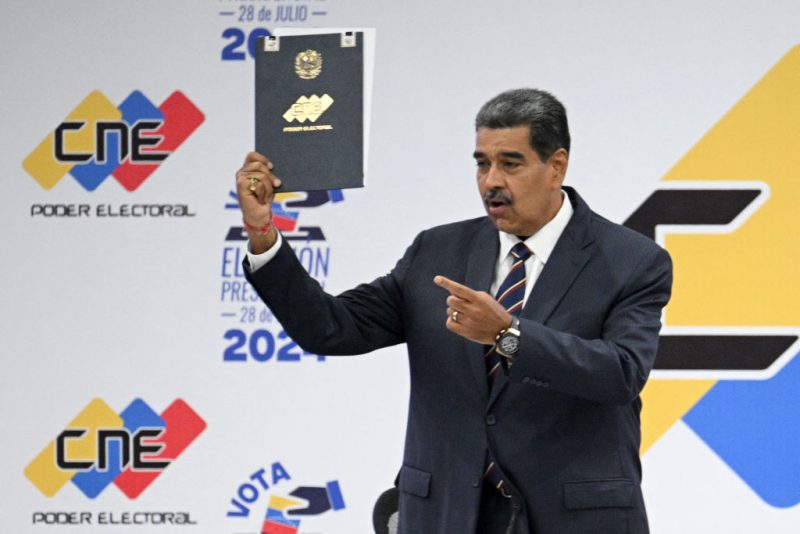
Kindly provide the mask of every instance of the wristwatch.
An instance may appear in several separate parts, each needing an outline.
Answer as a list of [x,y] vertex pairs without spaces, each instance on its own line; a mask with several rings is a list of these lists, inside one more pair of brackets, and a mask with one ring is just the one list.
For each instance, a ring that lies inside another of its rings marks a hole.
[[507,358],[509,362],[512,362],[518,351],[520,342],[519,319],[516,317],[512,317],[512,322],[509,327],[500,331],[496,337],[495,347],[498,353]]

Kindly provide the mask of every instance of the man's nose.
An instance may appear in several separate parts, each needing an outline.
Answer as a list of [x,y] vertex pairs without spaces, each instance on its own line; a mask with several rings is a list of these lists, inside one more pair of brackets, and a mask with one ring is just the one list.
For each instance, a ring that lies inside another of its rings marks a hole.
[[487,171],[484,179],[485,185],[489,188],[502,188],[505,184],[504,177],[497,164],[492,164]]

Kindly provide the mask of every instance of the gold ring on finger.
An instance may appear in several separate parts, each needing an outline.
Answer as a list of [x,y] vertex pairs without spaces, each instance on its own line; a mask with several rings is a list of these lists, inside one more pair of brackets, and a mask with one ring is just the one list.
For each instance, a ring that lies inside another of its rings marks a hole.
[[452,321],[455,323],[459,322],[458,321],[458,316],[459,312],[458,311],[454,311],[451,316]]
[[256,186],[258,185],[259,181],[257,177],[255,176],[251,176],[250,179],[251,184],[249,188],[250,192],[256,192]]

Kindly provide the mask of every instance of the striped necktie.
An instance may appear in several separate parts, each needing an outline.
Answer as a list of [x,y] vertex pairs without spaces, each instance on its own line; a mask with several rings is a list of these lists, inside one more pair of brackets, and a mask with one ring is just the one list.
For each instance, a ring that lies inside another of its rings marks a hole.
[[[524,262],[533,254],[523,242],[518,242],[510,251],[514,261],[510,271],[497,291],[496,300],[513,316],[518,317],[522,308],[525,294],[526,272]],[[485,358],[490,389],[494,381],[494,377],[502,365],[504,358],[492,346],[486,353]]]
[[[510,251],[514,261],[511,269],[497,292],[496,300],[513,316],[518,317],[522,309],[525,293],[526,273],[524,262],[533,254],[523,242],[518,242]],[[510,497],[504,487],[505,483],[502,471],[496,464],[493,453],[487,447],[485,463],[484,479],[494,487],[505,497]],[[485,359],[489,389],[493,386],[494,378],[503,365],[504,358],[491,346],[485,354]]]

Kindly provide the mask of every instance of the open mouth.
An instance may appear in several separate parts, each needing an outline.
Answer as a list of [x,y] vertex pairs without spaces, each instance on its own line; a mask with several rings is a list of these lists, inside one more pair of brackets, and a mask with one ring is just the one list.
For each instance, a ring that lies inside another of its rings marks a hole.
[[508,204],[502,201],[491,201],[487,203],[488,212],[492,215],[498,215],[502,213],[505,209]]
[[511,198],[505,192],[497,190],[490,190],[484,197],[484,201],[488,212],[493,215],[499,214],[508,206],[512,204]]

